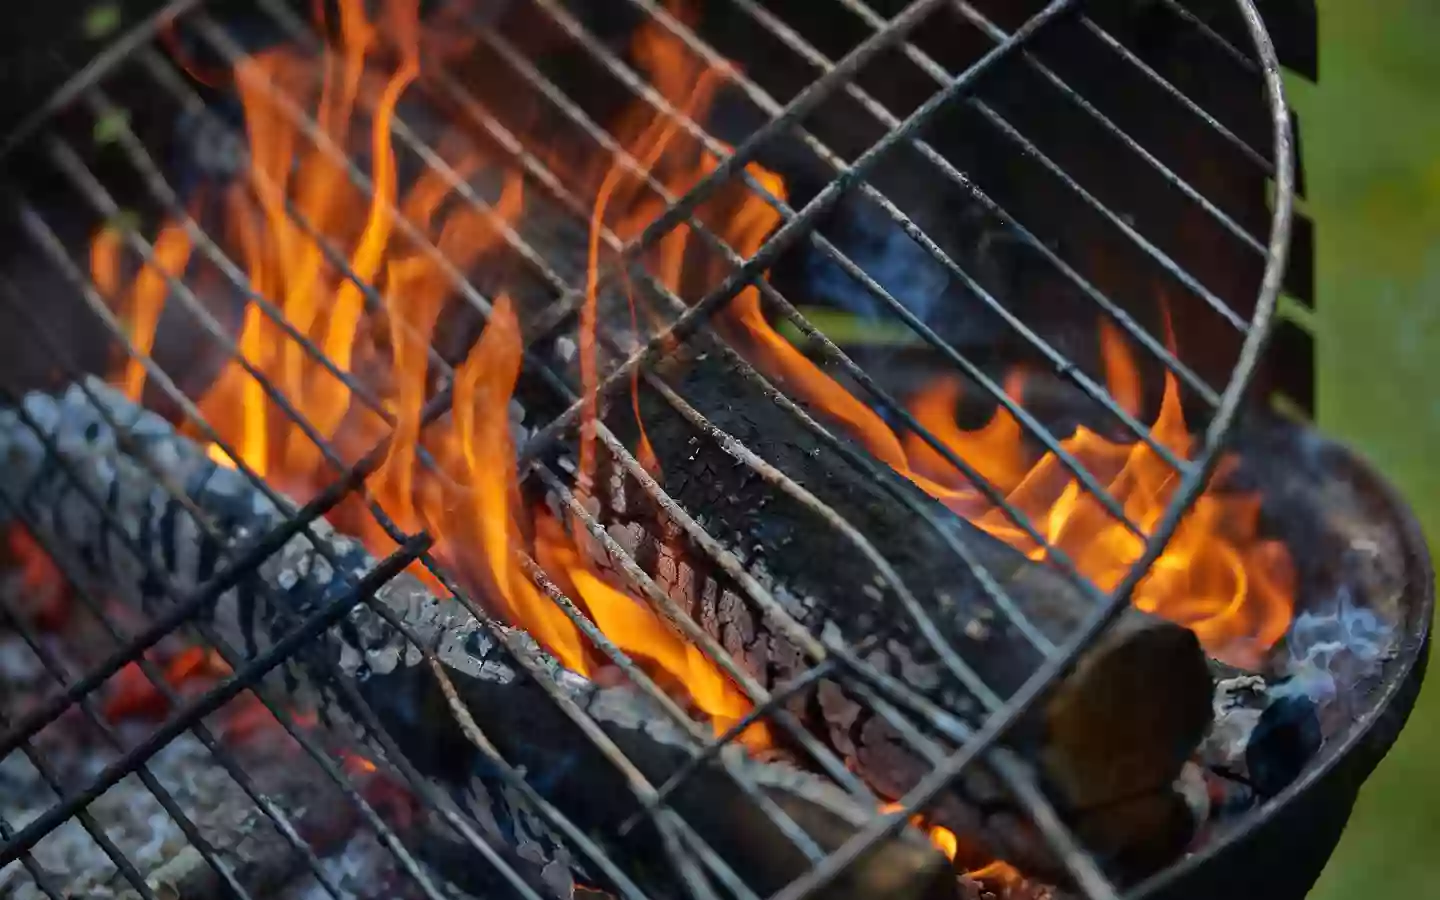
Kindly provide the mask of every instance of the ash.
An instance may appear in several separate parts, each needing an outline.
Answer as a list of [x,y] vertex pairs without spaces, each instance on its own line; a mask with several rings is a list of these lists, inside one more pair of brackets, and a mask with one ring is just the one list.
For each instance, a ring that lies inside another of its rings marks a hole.
[[[254,815],[260,815],[195,737],[186,733],[164,747],[152,760],[149,769],[206,837],[229,834],[238,840],[255,827]],[[180,828],[134,774],[114,786],[88,807],[89,814],[137,870],[148,877],[175,862],[186,851],[194,852]],[[41,841],[33,851],[34,861],[52,877],[64,895],[103,898],[134,896],[134,889],[119,872],[117,866],[74,817]],[[16,829],[48,810],[59,798],[23,752],[16,750],[0,761],[0,814]],[[114,757],[84,744],[49,740],[43,754],[62,785],[73,789],[88,782]],[[18,860],[0,871],[0,894],[23,900],[45,896]]]
[[[318,879],[294,848],[193,733],[186,732],[169,742],[148,761],[147,769],[250,896],[288,900],[397,900],[410,896],[394,857],[368,828],[361,828],[352,806],[320,769],[272,719],[259,732],[232,739],[224,735],[233,710],[227,706],[207,720],[212,732],[252,781],[258,793],[278,806],[298,833],[314,850],[330,886]],[[156,895],[167,900],[199,900],[229,893],[211,865],[136,774],[121,780],[84,809]],[[64,793],[80,791],[121,754],[78,709],[72,709],[0,761],[0,821],[14,833],[50,809],[61,798],[32,760],[39,760]],[[58,896],[132,900],[141,894],[74,816],[37,843],[30,855]],[[30,706],[54,692],[54,683],[37,657],[17,635],[0,630],[0,727],[17,719]],[[0,869],[0,897],[33,900],[48,896],[19,859]],[[144,739],[154,723],[123,721],[112,726],[116,738],[125,749]],[[53,634],[40,636],[47,644],[61,644]],[[357,789],[366,790],[364,779],[356,779]]]

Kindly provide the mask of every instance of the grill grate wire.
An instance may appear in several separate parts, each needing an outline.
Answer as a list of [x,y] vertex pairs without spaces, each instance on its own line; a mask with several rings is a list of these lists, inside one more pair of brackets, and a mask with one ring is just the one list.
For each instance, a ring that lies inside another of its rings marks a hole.
[[[967,767],[982,759],[1029,815],[1084,894],[1098,900],[1117,891],[1081,847],[1022,766],[997,742],[1123,607],[1207,480],[1265,341],[1283,273],[1294,188],[1291,137],[1273,49],[1251,2],[1238,0],[1259,57],[1258,64],[1208,27],[1201,34],[1264,76],[1276,143],[1270,156],[1251,147],[1082,13],[1076,0],[1054,0],[1008,33],[968,3],[918,0],[888,21],[859,0],[836,0],[874,30],[870,37],[835,62],[754,0],[728,0],[814,67],[819,77],[786,104],[739,71],[732,80],[770,119],[733,151],[667,102],[555,0],[533,3],[641,100],[678,123],[720,160],[714,173],[678,197],[670,193],[497,32],[481,36],[489,48],[512,63],[536,93],[665,199],[667,209],[628,244],[607,228],[601,238],[618,258],[603,277],[612,278],[679,224],[725,255],[732,273],[697,302],[687,303],[651,276],[646,283],[676,314],[668,328],[631,353],[603,332],[599,338],[625,357],[599,385],[605,395],[624,387],[635,369],[669,404],[777,489],[803,502],[849,539],[902,599],[909,591],[865,537],[798,484],[713,425],[646,370],[674,341],[698,330],[739,290],[751,284],[851,379],[982,490],[1020,528],[1045,547],[1045,536],[967,463],[927,430],[760,274],[796,241],[809,241],[1020,421],[1131,532],[1146,539],[1146,550],[1117,589],[1105,595],[1054,547],[1050,557],[1097,605],[1082,630],[1057,648],[1020,616],[1001,588],[953,537],[947,545],[1049,660],[1009,701],[1002,701],[942,640],[913,597],[907,607],[940,656],[992,713],[977,730],[953,718],[901,683],[860,660],[859,648],[809,634],[728,550],[661,489],[615,435],[599,423],[597,438],[625,471],[756,605],[771,615],[814,663],[804,676],[767,692],[678,607],[577,499],[540,452],[576,427],[583,401],[543,361],[527,356],[525,368],[570,404],[523,449],[521,470],[561,498],[616,560],[635,588],[731,676],[756,705],[751,716],[693,758],[690,770],[706,763],[751,720],[766,716],[806,749],[815,765],[858,796],[867,796],[855,776],[779,705],[821,677],[840,677],[934,768],[910,794],[829,857],[773,803],[766,811],[815,865],[775,900],[813,897],[884,834],[898,830]],[[812,226],[850,190],[859,191],[1080,389],[1116,417],[1172,467],[1182,484],[1161,524],[1147,533],[1033,415]],[[864,177],[884,154],[903,143],[918,151],[939,176],[966,190],[1213,410],[1198,454],[1177,459],[1099,385],[1006,308]],[[1024,154],[1041,163],[1177,280],[1225,317],[1245,339],[1231,381],[1217,390],[958,170],[918,132],[940,108],[968,103]],[[249,660],[202,625],[200,633],[234,667],[234,676],[180,709],[147,740],[121,756],[87,786],[22,828],[0,821],[0,863],[21,859],[49,896],[59,896],[28,854],[41,839],[74,815],[143,898],[153,896],[142,875],[86,816],[87,804],[128,774],[137,773],[236,897],[249,895],[145,767],[147,760],[171,737],[191,729],[291,844],[332,897],[341,893],[278,806],[258,795],[236,760],[201,720],[243,690],[252,690],[359,812],[427,897],[443,896],[388,823],[262,683],[262,674],[416,560],[483,624],[491,620],[428,550],[428,537],[403,534],[378,503],[366,497],[371,513],[402,548],[264,655]],[[1024,61],[1264,261],[1266,271],[1248,321],[1104,204],[970,89],[994,65],[1015,56]],[[1142,76],[1169,93],[1276,182],[1269,241],[1262,242],[1144,148],[1025,48],[1049,23],[1073,16]],[[169,688],[143,653],[293,536],[358,489],[385,457],[385,442],[351,467],[244,355],[183,279],[165,276],[171,293],[262,387],[268,399],[315,442],[339,479],[276,533],[258,536],[206,586],[186,597],[172,592],[173,612],[128,638],[79,578],[76,596],[102,620],[117,649],[93,673],[69,682],[56,662],[41,656],[64,693],[5,729],[0,755],[18,749],[41,764],[29,741],[74,704],[103,729],[92,696],[105,680],[133,660],[162,692]],[[711,878],[742,899],[754,896],[741,879],[665,801],[681,780],[653,786],[583,712],[553,689],[551,696],[628,781],[661,832],[665,850],[696,897],[716,897]],[[394,421],[377,397],[296,330],[191,216],[138,135],[126,124],[116,141],[161,207],[182,224],[200,251],[276,326],[382,419]],[[11,196],[25,234],[83,295],[88,306],[205,439],[225,450],[262,493],[278,496],[217,433],[164,369],[136,347],[45,217],[22,195]],[[100,85],[113,67],[132,60],[180,107],[209,116],[205,103],[152,45],[159,19],[128,34],[61,92],[64,106],[79,101],[99,120],[117,108]],[[835,174],[826,188],[798,210],[771,194],[743,169],[766,139],[784,132],[798,136]],[[487,214],[507,244],[560,295],[546,321],[558,330],[585,297],[397,116],[393,136],[446,177],[455,194]],[[757,252],[744,259],[693,215],[705,198],[737,179],[781,214],[782,225]],[[819,104],[842,90],[887,129],[886,136],[849,164],[798,123]],[[587,204],[456,80],[442,73],[440,83],[451,99],[531,177],[574,213],[587,214]],[[880,53],[897,49],[934,80],[938,92],[906,117],[895,115],[853,80]],[[942,7],[955,10],[994,42],[991,50],[960,73],[950,72],[910,41],[911,32]],[[633,683],[698,738],[698,727],[522,553],[522,563],[540,587]],[[490,762],[630,900],[646,896],[595,842],[528,786],[524,776],[491,751]],[[414,792],[525,898],[535,893],[458,811],[387,747]],[[73,146],[35,126],[44,153],[105,219],[121,208]],[[277,90],[278,105],[368,198],[374,187],[353,160]],[[879,473],[880,466],[829,433],[723,345],[744,372],[808,429],[857,463]],[[445,271],[457,294],[488,318],[489,301],[394,209],[396,226]],[[245,51],[198,3],[178,3],[169,13],[185,15],[213,50],[233,64]],[[627,0],[712,64],[724,58],[702,38],[650,0]],[[382,300],[292,204],[285,212],[374,307]],[[27,324],[70,373],[81,371],[43,317],[26,312]],[[319,39],[276,0],[258,3],[288,35],[315,45]],[[133,229],[125,239],[142,260],[154,262],[155,247]],[[427,403],[426,425],[445,412],[449,387]],[[373,608],[429,655],[404,624],[375,602]],[[758,789],[732,768],[737,787],[765,806]],[[4,610],[32,647],[40,645],[13,609]],[[26,310],[13,285],[2,284],[7,303]],[[948,748],[919,731],[916,720],[954,744]],[[165,584],[146,554],[132,546],[134,557]],[[62,464],[47,434],[21,415]],[[22,498],[6,497],[11,513],[22,514]],[[548,689],[546,674],[531,670],[527,674]],[[107,515],[103,498],[90,497],[100,515]],[[432,348],[432,366],[449,368]]]

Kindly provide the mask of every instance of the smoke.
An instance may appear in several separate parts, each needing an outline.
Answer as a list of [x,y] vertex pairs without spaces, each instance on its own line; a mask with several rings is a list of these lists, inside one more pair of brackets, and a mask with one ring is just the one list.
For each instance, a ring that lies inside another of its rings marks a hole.
[[1341,587],[1337,592],[1333,608],[1323,611],[1306,610],[1296,616],[1287,639],[1288,656],[1281,668],[1288,679],[1273,690],[1277,697],[1304,696],[1321,705],[1334,700],[1341,692],[1378,673],[1381,664],[1391,651],[1394,628],[1373,611],[1356,603],[1349,587]]
[[[950,284],[950,274],[929,253],[901,230],[882,210],[869,202],[847,202],[841,206],[846,215],[838,216],[830,236],[836,246],[919,319],[928,324],[932,322],[940,300]],[[827,254],[812,249],[805,257],[805,273],[811,290],[843,309],[869,319],[877,319],[892,314],[882,310],[882,302],[848,274]]]

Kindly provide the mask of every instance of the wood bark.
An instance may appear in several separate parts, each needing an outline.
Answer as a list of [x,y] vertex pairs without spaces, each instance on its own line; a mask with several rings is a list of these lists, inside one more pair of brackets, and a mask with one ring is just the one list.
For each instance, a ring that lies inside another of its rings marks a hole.
[[[662,370],[669,385],[710,422],[782,471],[857,529],[891,565],[955,651],[1001,698],[1008,697],[1043,662],[1043,654],[1005,617],[933,526],[880,485],[907,493],[980,561],[1029,620],[1055,645],[1072,636],[1094,604],[1056,571],[1035,562],[945,510],[888,470],[864,471],[765,395],[762,385],[737,370],[732,357],[697,337]],[[1034,761],[1055,798],[1096,853],[1132,871],[1148,870],[1174,858],[1194,827],[1172,784],[1210,723],[1212,686],[1203,651],[1191,630],[1130,609],[1016,733],[1015,746]],[[975,697],[950,676],[872,563],[838,530],[771,484],[680,415],[655,391],[641,390],[640,413],[659,464],[661,485],[712,535],[718,537],[812,635],[836,634],[853,646],[866,638],[882,637],[866,660],[964,719],[977,723],[985,714]],[[679,562],[647,514],[644,500],[630,496],[610,524],[638,548],[676,597],[762,682],[777,686],[809,667],[802,654],[694,553]],[[928,769],[888,727],[834,682],[825,682],[793,703],[876,790],[890,798],[904,794]],[[957,831],[981,837],[1005,856],[1051,870],[1054,864],[1003,797],[977,775],[946,808]],[[628,427],[617,414],[616,431]]]
[[[24,503],[43,529],[95,569],[94,574],[157,614],[171,602],[152,572],[166,572],[182,592],[206,582],[229,552],[280,524],[293,510],[266,497],[241,473],[216,464],[163,420],[93,379],[59,397],[33,392],[17,410],[0,411],[0,485],[9,499]],[[677,894],[677,874],[656,851],[660,839],[648,823],[622,838],[617,827],[640,808],[636,796],[530,671],[590,717],[652,784],[661,784],[689,760],[698,743],[631,687],[603,687],[564,669],[522,632],[488,628],[455,602],[443,602],[415,578],[401,574],[372,598],[407,624],[434,653],[472,716],[505,759],[585,832],[598,837],[633,879],[660,895]],[[366,755],[381,761],[385,756],[347,698],[357,693],[368,702],[383,729],[433,787],[453,797],[522,876],[552,896],[572,897],[575,880],[605,883],[461,732],[423,655],[369,605],[361,603],[336,627],[294,657],[272,679],[300,709],[311,709],[340,739],[367,743]],[[295,621],[348,594],[354,579],[374,565],[365,548],[320,522],[292,540],[202,613],[228,641],[251,657],[272,645]],[[669,803],[756,892],[768,895],[806,871],[811,864],[718,766],[701,766]],[[785,765],[756,761],[734,746],[726,749],[727,765],[742,772],[827,850],[843,844],[874,811],[819,778]],[[949,864],[918,831],[907,829],[884,842],[831,889],[840,897],[944,898],[956,891]],[[223,537],[211,541],[197,514]],[[48,453],[41,434],[53,441],[59,461]],[[107,508],[115,527],[107,525],[95,501]],[[149,557],[142,561],[127,548],[133,542]],[[469,864],[485,869],[477,854]]]

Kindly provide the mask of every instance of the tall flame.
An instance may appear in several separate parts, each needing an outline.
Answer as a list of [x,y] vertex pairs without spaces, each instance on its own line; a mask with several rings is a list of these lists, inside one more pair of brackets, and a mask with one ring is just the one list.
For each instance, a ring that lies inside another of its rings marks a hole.
[[[237,342],[239,356],[266,379],[343,459],[360,454],[385,433],[387,423],[352,394],[357,383],[379,391],[392,434],[387,456],[371,482],[371,492],[402,529],[429,528],[438,550],[504,616],[525,628],[569,669],[592,676],[602,660],[573,621],[544,595],[521,566],[517,551],[528,550],[609,639],[669,689],[684,692],[720,733],[749,712],[749,700],[708,657],[647,606],[618,587],[581,552],[568,527],[544,509],[529,510],[521,500],[508,410],[522,361],[523,337],[514,302],[497,297],[481,337],[454,372],[450,415],[426,427],[421,421],[434,370],[431,350],[443,309],[455,298],[447,267],[465,271],[498,246],[501,228],[476,206],[452,202],[453,184],[437,167],[402,186],[391,140],[393,118],[408,88],[422,76],[423,40],[416,0],[388,0],[378,20],[367,19],[364,0],[340,0],[338,47],[316,58],[284,46],[242,59],[231,74],[244,111],[251,159],[244,180],[224,191],[225,240],[243,263],[255,293],[271,302],[291,329],[320,349],[328,366],[287,335],[258,302],[246,305]],[[272,402],[263,385],[237,361],[226,367],[200,401],[201,410],[242,462],[301,499],[314,493],[330,476],[319,446]],[[119,231],[102,229],[91,244],[91,266],[96,285],[123,312],[138,350],[149,353],[165,297],[166,277],[184,274],[191,249],[183,227],[173,222],[156,239],[154,261],[123,285]],[[631,238],[663,207],[640,189],[636,175],[598,158],[591,245],[592,270],[598,267],[601,229]],[[658,72],[664,90],[687,115],[703,109],[719,79],[701,66],[680,67],[679,47],[659,29],[646,29],[636,37],[637,57]],[[669,162],[678,122],[634,109],[621,126],[624,141],[645,171],[678,170],[686,179],[699,176]],[[490,211],[501,223],[516,222],[524,206],[520,173],[467,148],[441,147],[449,171],[465,179],[485,169],[504,173],[503,189]],[[355,187],[325,143],[346,152],[362,140],[369,154],[370,197]],[[688,231],[662,241],[661,277],[678,289]],[[582,314],[582,375],[594,385],[595,285]],[[389,539],[370,518],[344,509],[344,525],[382,551]],[[132,360],[118,376],[130,397],[139,398],[145,371]],[[303,136],[291,106],[309,110],[321,136],[317,142]],[[401,236],[401,219],[434,245],[430,253]],[[755,747],[770,742],[766,728],[756,724],[742,736]],[[375,75],[383,58],[399,60],[386,77]],[[736,225],[757,246],[764,230]],[[236,463],[213,445],[210,455],[229,466]],[[593,466],[593,444],[586,444],[585,472]]]

